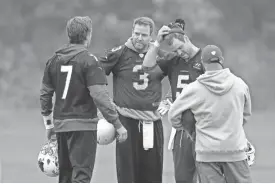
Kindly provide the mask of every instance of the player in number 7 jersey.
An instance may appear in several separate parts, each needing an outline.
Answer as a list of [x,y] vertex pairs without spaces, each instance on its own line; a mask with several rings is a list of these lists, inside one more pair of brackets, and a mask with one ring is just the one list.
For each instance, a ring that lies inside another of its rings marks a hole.
[[141,17],[134,20],[132,36],[124,45],[114,48],[104,57],[99,59],[107,75],[113,73],[113,97],[119,113],[121,122],[128,129],[128,139],[122,143],[117,143],[116,149],[117,178],[119,183],[123,182],[130,183],[139,183],[144,182],[149,183],[153,182],[162,183],[163,153],[163,129],[160,115],[157,111],[156,102],[160,102],[162,95],[162,86],[161,81],[164,76],[158,75],[159,71],[154,71],[144,72],[142,68],[143,59],[148,49],[154,30],[154,23],[152,19],[145,17]]
[[[143,64],[144,69],[149,71],[153,69],[156,70],[160,68],[164,75],[168,76],[170,83],[172,95],[172,100],[174,101],[178,95],[186,85],[196,80],[196,78],[204,72],[201,62],[201,49],[192,44],[184,32],[185,23],[183,19],[178,19],[174,22],[169,24],[169,26],[163,26],[159,31],[156,42],[154,44],[149,50],[146,55]],[[171,136],[171,142],[173,145],[173,153],[175,177],[176,183],[189,183],[196,182],[196,171],[194,155],[194,144],[189,135],[194,131],[195,120],[191,111],[186,111],[183,120],[188,121],[190,126],[189,131],[180,130],[176,131],[172,131]],[[165,44],[174,52],[165,52],[159,49],[160,43]],[[189,60],[185,58],[186,53],[189,57]]]
[[[55,52],[53,57],[49,59],[45,67],[40,96],[41,110],[48,136],[46,137],[50,139],[55,130],[58,145],[59,179],[59,183],[72,183],[76,182],[89,183],[91,179],[94,167],[97,144],[97,108],[100,110],[106,120],[114,125],[119,135],[119,141],[124,141],[127,137],[127,132],[120,122],[116,111],[110,100],[106,86],[107,82],[105,73],[98,63],[97,58],[88,52],[87,48],[90,44],[92,33],[92,20],[88,17],[74,17],[67,22],[67,33],[69,38],[70,44],[66,45],[62,48]],[[52,99],[54,92],[56,97],[54,107],[54,111],[52,114]]]

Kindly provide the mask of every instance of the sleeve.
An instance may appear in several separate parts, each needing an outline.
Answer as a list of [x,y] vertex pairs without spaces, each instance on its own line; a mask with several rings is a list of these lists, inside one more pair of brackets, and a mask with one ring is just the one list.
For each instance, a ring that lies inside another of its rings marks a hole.
[[190,84],[183,89],[181,93],[176,99],[173,104],[172,104],[168,113],[168,120],[172,125],[175,129],[183,129],[184,127],[182,120],[181,122],[182,117],[182,113],[189,109],[192,109],[192,107],[197,106],[199,102],[196,98],[197,97],[196,92],[193,88],[193,86],[194,85]]
[[119,119],[119,117],[114,104],[112,102],[107,90],[106,85],[93,85],[95,86],[91,86],[88,88],[90,92],[91,97],[92,97],[95,104],[105,119],[112,124],[113,124],[116,129],[118,129],[123,126],[122,125]]
[[248,120],[252,114],[252,106],[250,92],[248,86],[246,86],[245,101],[244,107],[243,118],[243,122],[244,124],[248,122]]
[[46,67],[45,67],[40,90],[40,100],[41,112],[42,116],[49,116],[52,112],[53,103],[52,102],[52,98],[54,93],[54,89],[51,78],[50,74],[51,60],[49,60],[46,65]]
[[95,85],[100,85],[104,84],[107,85],[107,79],[105,73],[103,69],[100,65],[96,57],[91,54],[90,54],[85,63],[84,70],[86,71],[84,71],[87,84],[87,87]]
[[105,56],[99,58],[99,62],[100,64],[103,68],[106,74],[107,75],[108,75],[112,72],[114,72],[114,68],[115,66],[118,62],[121,54],[122,54],[123,46],[119,46],[114,48],[109,51],[107,51]]

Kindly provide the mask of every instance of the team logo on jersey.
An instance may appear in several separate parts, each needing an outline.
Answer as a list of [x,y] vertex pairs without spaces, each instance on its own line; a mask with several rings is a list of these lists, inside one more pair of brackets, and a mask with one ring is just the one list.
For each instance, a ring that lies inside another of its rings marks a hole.
[[199,63],[195,63],[193,66],[193,68],[200,70],[201,70],[201,64]]
[[115,52],[121,49],[122,47],[123,46],[119,46],[114,48],[110,51],[112,52]]

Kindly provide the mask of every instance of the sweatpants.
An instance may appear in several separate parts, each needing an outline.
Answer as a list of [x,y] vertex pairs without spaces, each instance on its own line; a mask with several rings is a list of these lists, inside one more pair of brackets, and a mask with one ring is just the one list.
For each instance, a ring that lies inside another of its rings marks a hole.
[[174,174],[176,183],[196,183],[197,181],[196,167],[195,164],[196,164],[195,159],[195,149],[194,151],[195,146],[195,142],[194,142],[188,137],[186,132],[182,130],[178,130],[174,138],[173,154],[174,168]]
[[96,130],[92,131],[83,131],[61,132],[57,133],[58,150],[59,170],[59,183],[90,183],[94,167],[96,154],[97,144],[97,131]]
[[252,183],[252,180],[249,167],[247,161],[245,160],[241,160],[243,161],[229,162],[197,162],[197,166],[198,174],[202,183]]
[[117,142],[116,147],[116,159],[117,177],[119,183],[162,183],[163,161],[163,146],[164,142],[162,121],[158,120],[154,122],[154,147],[148,150],[144,150],[143,145],[143,134],[142,130],[143,126],[141,122],[138,120],[133,119],[120,115],[120,120],[128,132],[128,137],[126,141],[122,143]]

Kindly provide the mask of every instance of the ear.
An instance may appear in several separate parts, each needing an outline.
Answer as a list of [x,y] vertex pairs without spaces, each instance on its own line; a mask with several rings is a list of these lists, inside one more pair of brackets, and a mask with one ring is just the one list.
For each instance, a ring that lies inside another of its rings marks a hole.
[[134,29],[132,29],[132,38],[134,35]]

